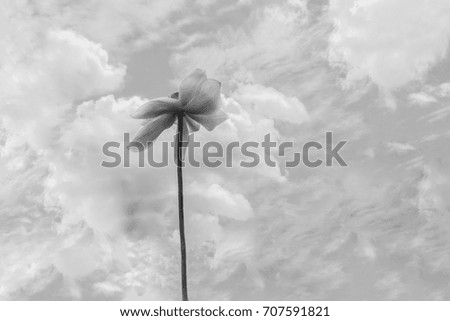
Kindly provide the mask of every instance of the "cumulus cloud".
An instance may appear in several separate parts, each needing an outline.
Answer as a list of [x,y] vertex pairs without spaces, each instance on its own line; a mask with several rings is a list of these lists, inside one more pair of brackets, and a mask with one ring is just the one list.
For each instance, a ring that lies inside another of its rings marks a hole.
[[[0,39],[1,59],[0,83],[3,89],[0,95],[2,102],[1,127],[2,131],[1,162],[7,169],[2,178],[7,183],[2,189],[3,198],[11,200],[1,210],[2,227],[7,231],[2,242],[8,245],[2,253],[4,259],[2,269],[2,286],[1,297],[6,298],[21,296],[22,287],[28,287],[27,297],[46,293],[59,284],[62,291],[54,291],[55,296],[66,297],[68,293],[60,282],[58,270],[71,277],[81,277],[95,269],[95,265],[88,262],[82,267],[68,266],[65,259],[58,259],[61,250],[61,257],[76,252],[79,258],[93,258],[89,253],[79,253],[80,247],[73,247],[75,230],[67,234],[61,234],[55,231],[61,230],[58,224],[65,213],[45,203],[48,193],[46,182],[52,167],[49,163],[57,160],[55,147],[62,131],[73,117],[71,108],[75,102],[116,90],[122,83],[127,69],[122,64],[110,65],[108,54],[101,46],[70,30],[53,29],[33,16],[24,3],[18,2],[8,4],[2,12],[0,22],[5,28]],[[16,243],[8,241],[11,232]],[[71,291],[78,296],[76,288],[70,286]],[[97,249],[95,243],[92,247],[93,254]]]
[[368,77],[379,86],[389,90],[398,88],[411,81],[420,79],[432,65],[444,57],[448,47],[449,27],[448,14],[449,4],[446,0],[431,2],[425,0],[417,1],[389,1],[380,0],[376,1],[332,0],[330,4],[330,17],[334,22],[335,28],[331,37],[330,46],[330,60],[333,65],[342,67],[346,74],[345,78],[350,83]]
[[[113,66],[108,63],[108,54],[100,46],[70,31],[60,30],[50,30],[40,36],[40,41],[30,48],[28,52],[21,52],[17,50],[20,54],[13,55],[14,59],[7,57],[3,60],[4,67],[0,73],[0,84],[4,89],[1,95],[3,103],[2,123],[12,138],[16,136],[30,144],[42,145],[49,144],[52,140],[52,131],[70,109],[73,102],[109,92],[118,88],[122,83],[126,70],[123,65]],[[4,39],[4,43],[11,52],[21,48],[21,42],[16,43]],[[24,34],[25,37],[36,35],[33,30],[31,35]]]

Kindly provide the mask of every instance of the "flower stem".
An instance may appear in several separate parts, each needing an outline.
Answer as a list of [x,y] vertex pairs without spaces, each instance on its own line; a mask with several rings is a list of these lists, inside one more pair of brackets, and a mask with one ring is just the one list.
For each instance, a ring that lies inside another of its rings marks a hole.
[[177,115],[177,128],[178,126],[177,135],[177,167],[178,189],[178,198],[179,220],[179,228],[181,256],[181,275],[182,297],[182,301],[188,301],[187,282],[187,271],[186,246],[184,226],[184,216],[183,193],[182,162],[182,153],[183,121],[183,116],[185,116],[181,113]]

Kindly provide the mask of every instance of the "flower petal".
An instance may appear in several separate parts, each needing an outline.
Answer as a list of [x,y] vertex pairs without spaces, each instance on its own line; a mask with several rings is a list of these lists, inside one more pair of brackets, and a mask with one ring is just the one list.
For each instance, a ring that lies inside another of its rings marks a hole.
[[209,131],[211,131],[216,127],[223,122],[228,119],[228,117],[226,113],[221,110],[220,110],[216,112],[215,113],[206,115],[198,114],[190,114],[189,117],[190,117],[194,120],[199,123],[205,128]]
[[220,93],[221,84],[219,81],[212,79],[208,79],[203,82],[196,92],[192,100],[185,106],[184,105],[184,110],[189,113],[200,114],[211,114],[215,112],[219,109],[221,100]]
[[[137,142],[141,144],[146,148],[150,146],[157,137],[166,129],[172,126],[175,121],[176,117],[172,114],[166,114],[155,117],[155,118],[150,120],[140,129],[132,140],[130,144]],[[128,149],[131,146],[127,146]]]
[[191,132],[197,132],[200,128],[200,124],[189,116],[189,114],[186,114],[184,118],[184,120],[186,123],[188,127]]
[[193,99],[196,92],[203,82],[207,79],[205,71],[199,69],[195,69],[192,73],[187,76],[182,82],[180,86],[179,91],[180,100],[183,105],[186,105]]
[[144,119],[153,118],[163,114],[172,113],[181,110],[181,102],[176,99],[165,97],[161,97],[149,101],[143,105],[138,108],[131,116],[137,119]]

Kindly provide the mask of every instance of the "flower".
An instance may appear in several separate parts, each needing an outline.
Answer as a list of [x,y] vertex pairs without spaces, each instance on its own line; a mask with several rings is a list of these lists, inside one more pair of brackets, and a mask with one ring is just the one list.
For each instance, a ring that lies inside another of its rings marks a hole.
[[196,69],[182,81],[178,91],[169,97],[154,98],[138,108],[131,116],[137,119],[145,119],[144,124],[131,141],[130,145],[136,142],[142,144],[144,148],[150,146],[155,139],[166,129],[173,125],[179,114],[183,114],[183,134],[182,141],[187,142],[188,138],[189,132],[195,132],[200,129],[200,125],[210,131],[227,119],[227,115],[220,109],[220,93],[221,83],[216,80],[207,78],[205,71]]
[[182,161],[185,151],[182,147],[182,142],[188,142],[189,131],[194,132],[200,130],[200,125],[211,131],[218,125],[227,119],[226,114],[220,110],[220,101],[221,103],[220,90],[221,84],[219,81],[207,78],[205,72],[199,69],[196,69],[182,81],[178,92],[171,95],[171,97],[164,97],[151,100],[140,107],[132,114],[132,118],[145,119],[143,126],[138,132],[131,142],[128,148],[134,143],[138,143],[145,148],[150,146],[157,137],[166,129],[172,126],[177,119],[178,123],[177,147],[174,154],[177,161],[178,199],[180,238],[181,262],[181,277],[182,297],[183,301],[188,301],[187,282],[187,274],[186,245],[184,233],[183,181],[182,176]]

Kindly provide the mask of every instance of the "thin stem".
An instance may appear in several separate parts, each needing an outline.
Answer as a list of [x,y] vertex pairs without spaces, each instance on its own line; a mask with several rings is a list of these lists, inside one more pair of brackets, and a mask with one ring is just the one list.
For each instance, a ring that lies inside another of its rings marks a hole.
[[181,274],[182,296],[182,301],[188,301],[187,282],[187,271],[186,246],[184,226],[184,216],[183,193],[182,163],[182,147],[183,125],[183,116],[184,116],[181,112],[177,117],[177,125],[178,129],[177,140],[177,167],[178,189],[178,197],[179,219],[180,242],[181,256]]

